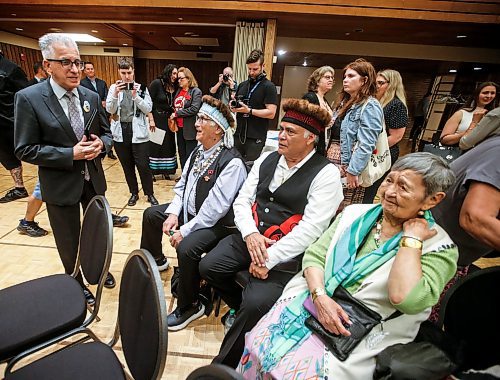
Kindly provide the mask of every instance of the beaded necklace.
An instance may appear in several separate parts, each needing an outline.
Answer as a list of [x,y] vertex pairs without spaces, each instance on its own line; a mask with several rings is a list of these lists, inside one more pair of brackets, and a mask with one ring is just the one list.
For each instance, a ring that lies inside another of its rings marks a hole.
[[203,152],[200,147],[197,153],[194,164],[193,165],[193,174],[198,177],[202,176],[205,172],[212,164],[217,158],[220,153],[224,147],[224,146],[223,142],[219,147],[217,147],[213,153],[203,162],[201,162],[201,160]]

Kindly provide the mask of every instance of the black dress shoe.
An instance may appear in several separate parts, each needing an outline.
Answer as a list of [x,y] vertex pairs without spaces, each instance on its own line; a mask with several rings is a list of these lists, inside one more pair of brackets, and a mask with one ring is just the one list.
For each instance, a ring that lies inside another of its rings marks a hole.
[[114,154],[112,150],[111,149],[108,153],[108,157],[111,159],[116,160],[117,158]]
[[148,195],[147,198],[148,202],[151,203],[152,206],[155,206],[159,204],[158,200],[153,196],[155,195]]
[[127,216],[122,216],[114,214],[112,214],[113,226],[116,227],[121,227],[127,223],[129,219],[129,217]]
[[90,306],[94,306],[95,304],[95,298],[91,291],[85,286],[83,288],[83,292],[86,299],[87,304]]
[[115,279],[114,278],[112,274],[108,272],[106,279],[104,283],[104,287],[111,289],[115,287],[116,285]]
[[128,201],[128,206],[135,206],[139,198],[137,194],[132,194]]

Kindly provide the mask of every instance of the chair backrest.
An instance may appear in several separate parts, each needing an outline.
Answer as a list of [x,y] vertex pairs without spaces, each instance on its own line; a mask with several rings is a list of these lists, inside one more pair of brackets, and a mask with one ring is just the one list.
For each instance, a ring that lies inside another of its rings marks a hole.
[[124,355],[130,372],[135,380],[145,380],[160,379],[165,366],[168,340],[166,319],[167,315],[167,309],[162,281],[153,258],[149,252],[141,249],[133,251],[128,258],[123,271],[120,288],[118,318],[118,327]]
[[232,368],[222,364],[217,364],[213,363],[199,368],[195,370],[188,376],[186,380],[244,380],[243,376]]
[[462,343],[465,349],[463,361],[459,366],[464,369],[472,368],[481,369],[498,363],[500,356],[500,347],[498,343],[500,339],[500,326],[498,322],[500,318],[500,265],[476,271],[457,281],[448,291],[442,301],[438,322],[438,326],[444,328],[445,332],[450,334]]
[[111,259],[113,244],[113,226],[110,206],[104,196],[98,195],[92,198],[85,211],[80,234],[79,251],[75,272],[79,264],[86,278],[90,284],[94,285],[102,283],[108,272]]

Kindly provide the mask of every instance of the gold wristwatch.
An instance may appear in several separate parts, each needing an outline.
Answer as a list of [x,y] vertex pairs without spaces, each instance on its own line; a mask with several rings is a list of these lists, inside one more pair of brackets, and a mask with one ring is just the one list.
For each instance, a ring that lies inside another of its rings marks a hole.
[[318,287],[312,290],[311,295],[313,303],[314,303],[318,296],[325,295],[326,293],[325,289],[321,287]]
[[417,249],[422,250],[423,244],[423,243],[420,239],[413,237],[407,236],[403,236],[401,239],[400,243],[400,247],[407,248],[413,248]]

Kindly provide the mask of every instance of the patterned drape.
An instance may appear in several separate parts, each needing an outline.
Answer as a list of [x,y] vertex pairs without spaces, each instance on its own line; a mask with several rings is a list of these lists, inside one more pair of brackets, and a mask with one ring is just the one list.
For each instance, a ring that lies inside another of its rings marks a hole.
[[246,64],[246,60],[250,52],[255,49],[264,49],[265,27],[265,22],[243,21],[238,21],[236,24],[235,40],[233,58],[233,69],[234,75],[238,83],[240,83],[248,78]]

